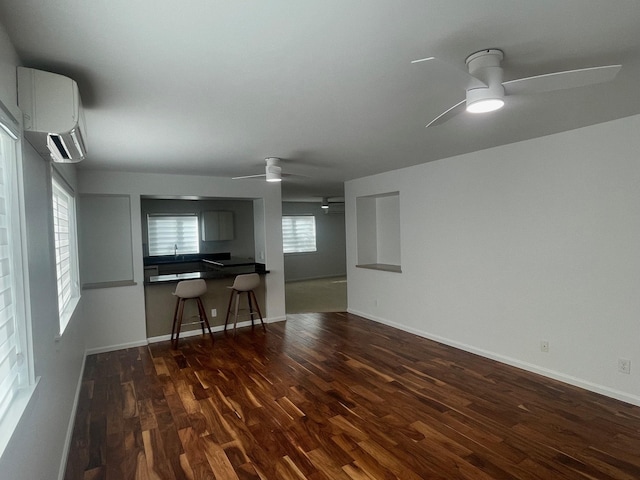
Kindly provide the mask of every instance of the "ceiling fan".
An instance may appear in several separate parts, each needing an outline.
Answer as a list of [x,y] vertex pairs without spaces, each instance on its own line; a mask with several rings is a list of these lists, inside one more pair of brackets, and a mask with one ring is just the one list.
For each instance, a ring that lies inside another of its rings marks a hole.
[[321,208],[325,211],[329,209],[330,205],[343,205],[346,203],[343,201],[332,201],[331,202],[330,197],[322,197],[321,206]]
[[280,158],[274,157],[269,157],[265,159],[266,165],[265,169],[265,173],[261,174],[248,175],[244,176],[232,177],[233,180],[239,179],[256,178],[261,177],[265,177],[267,182],[280,182],[283,176],[288,176],[288,174],[283,174],[282,169],[280,165]]
[[484,49],[468,56],[465,61],[468,72],[432,57],[415,60],[410,63],[428,62],[446,68],[461,79],[466,79],[466,97],[449,108],[426,125],[428,127],[440,125],[466,110],[471,113],[484,113],[494,111],[504,107],[504,96],[520,95],[554,91],[579,87],[601,83],[613,80],[622,67],[621,65],[609,65],[550,73],[512,80],[504,82],[501,62],[504,57],[503,51],[496,49]]

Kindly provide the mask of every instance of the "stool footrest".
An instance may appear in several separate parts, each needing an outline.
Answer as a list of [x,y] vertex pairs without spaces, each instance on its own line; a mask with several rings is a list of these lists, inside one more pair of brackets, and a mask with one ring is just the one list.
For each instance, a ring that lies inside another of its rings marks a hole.
[[196,325],[200,325],[207,324],[203,321],[195,321],[193,322],[186,323],[182,322],[181,325],[182,326]]

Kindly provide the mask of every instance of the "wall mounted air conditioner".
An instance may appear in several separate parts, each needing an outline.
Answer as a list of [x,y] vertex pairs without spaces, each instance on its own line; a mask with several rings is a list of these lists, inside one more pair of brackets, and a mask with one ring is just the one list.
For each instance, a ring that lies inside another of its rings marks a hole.
[[18,104],[24,115],[23,126],[25,137],[44,159],[50,157],[54,162],[63,163],[75,163],[84,159],[86,155],[85,139],[85,125],[84,114],[77,84],[73,79],[49,72],[28,68],[18,67],[17,71],[18,83]]

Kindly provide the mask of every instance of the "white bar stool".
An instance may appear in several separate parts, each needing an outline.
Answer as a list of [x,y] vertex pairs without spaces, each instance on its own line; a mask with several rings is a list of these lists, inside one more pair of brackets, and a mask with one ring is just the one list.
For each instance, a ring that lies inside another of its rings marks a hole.
[[[203,336],[205,332],[204,328],[206,324],[213,343],[214,339],[201,298],[199,297],[207,291],[206,281],[202,279],[197,279],[193,280],[179,281],[173,294],[177,297],[176,309],[175,307],[171,336],[172,348],[177,348],[181,326],[183,325],[183,320],[184,305],[187,300],[192,299],[196,300],[199,320],[194,322],[186,323],[184,325],[201,324]],[[175,343],[174,340],[174,333],[175,335]]]
[[[264,323],[254,291],[260,284],[260,276],[256,273],[249,274],[237,275],[232,286],[228,287],[231,291],[226,317],[224,330],[226,331],[232,304],[235,296],[234,325],[234,335],[236,332],[236,328],[238,319],[239,305],[241,293],[246,292],[247,296],[249,314],[248,315],[251,319],[252,329],[254,326],[254,316],[257,315],[261,322],[264,331],[266,331],[266,327]],[[256,310],[254,311],[254,305]]]

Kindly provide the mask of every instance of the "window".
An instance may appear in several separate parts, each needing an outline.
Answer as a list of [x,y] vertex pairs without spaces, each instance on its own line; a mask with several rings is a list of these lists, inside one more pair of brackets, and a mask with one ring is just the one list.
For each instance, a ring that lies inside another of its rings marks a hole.
[[148,241],[149,255],[152,256],[186,254],[195,254],[199,253],[199,231],[198,216],[195,214],[171,215],[163,214],[151,214],[147,216],[148,234]]
[[80,297],[77,246],[75,200],[67,184],[54,173],[52,177],[52,187],[55,257],[56,265],[59,317],[60,325],[60,336],[63,333],[74,311]]
[[18,135],[17,124],[7,118],[2,104],[0,104],[0,345],[0,456],[6,446],[34,389],[33,364],[30,348],[30,332],[27,306],[26,301],[28,288],[25,280],[26,260],[23,256],[24,228],[24,220],[20,190],[22,186],[19,164]]
[[316,236],[315,217],[311,215],[305,215],[303,216],[284,216],[282,219],[283,241],[283,253],[293,253],[316,252]]

